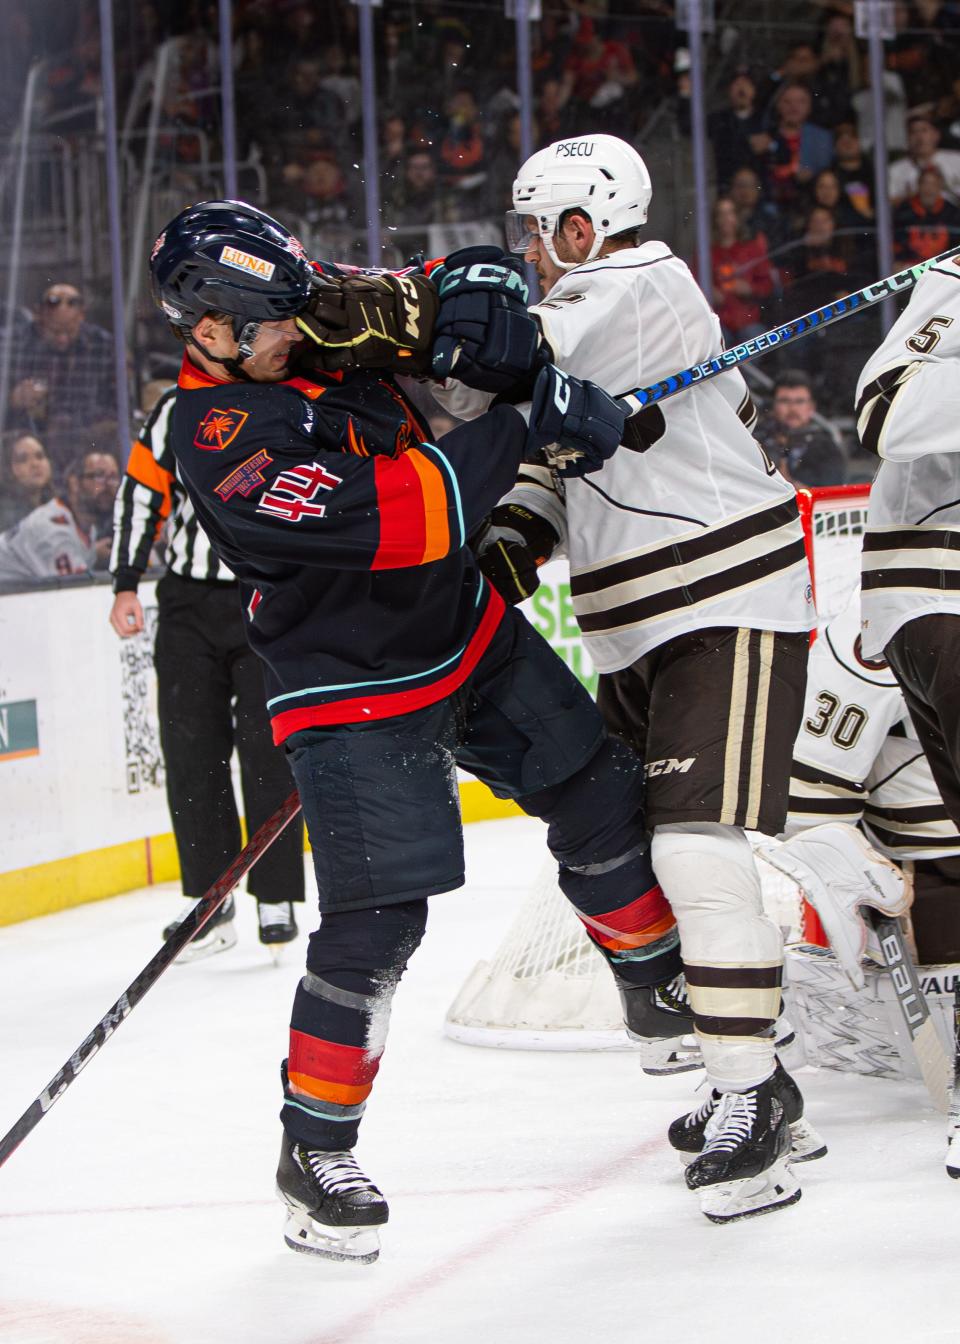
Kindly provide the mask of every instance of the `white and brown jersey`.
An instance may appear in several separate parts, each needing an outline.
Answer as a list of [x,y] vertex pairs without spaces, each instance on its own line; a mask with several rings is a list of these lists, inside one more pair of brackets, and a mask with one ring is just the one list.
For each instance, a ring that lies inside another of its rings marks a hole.
[[860,637],[858,594],[854,592],[846,608],[824,629],[811,651],[804,714],[794,751],[787,830],[788,836],[818,824],[837,821],[862,826],[873,845],[898,862],[960,854],[960,834],[948,815],[910,721],[899,686],[886,663],[864,656]]
[[[516,497],[557,524],[557,512],[566,509],[565,546],[570,565],[573,607],[592,659],[600,672],[618,671],[678,635],[712,626],[799,632],[812,627],[813,609],[801,530],[793,490],[773,466],[750,431],[757,415],[741,374],[734,369],[648,409],[628,427],[623,446],[596,473],[565,481],[557,504],[544,503],[543,484],[522,483]],[[719,324],[688,268],[661,242],[650,242],[586,263],[564,274],[544,301],[533,307],[557,365],[578,378],[591,380],[615,396],[653,384],[680,369],[716,355],[723,345]],[[462,415],[466,406],[451,395],[450,409]]]
[[882,458],[872,490],[862,560],[862,609],[863,647],[868,656],[878,656],[898,629],[912,619],[936,612],[960,614],[960,320],[960,268],[953,257],[931,268],[920,280],[907,307],[862,372],[857,389],[858,430],[863,447]]

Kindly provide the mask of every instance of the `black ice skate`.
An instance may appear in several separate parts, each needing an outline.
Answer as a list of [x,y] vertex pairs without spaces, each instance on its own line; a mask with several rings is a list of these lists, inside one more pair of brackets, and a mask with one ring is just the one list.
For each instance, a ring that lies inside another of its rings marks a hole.
[[688,1071],[702,1066],[699,1049],[693,1035],[693,1019],[683,973],[662,984],[653,986],[634,986],[618,981],[627,1035],[640,1045],[641,1066],[647,1074],[662,1075]]
[[373,1263],[379,1256],[379,1239],[377,1228],[388,1221],[388,1206],[382,1194],[362,1171],[349,1151],[331,1152],[309,1149],[284,1134],[277,1176],[277,1191],[289,1210],[284,1232],[285,1243],[292,1249],[335,1260]]
[[[230,896],[211,919],[177,956],[176,962],[183,964],[199,960],[229,949],[237,943],[237,936],[234,924],[235,908],[233,897]],[[182,914],[164,928],[162,937],[166,940],[173,934],[197,903],[194,898],[183,897],[185,908]]]
[[[774,1073],[769,1081],[784,1110],[790,1131],[791,1141],[790,1162],[810,1161],[823,1157],[827,1152],[827,1146],[816,1130],[804,1118],[804,1104],[800,1089],[778,1060]],[[668,1131],[668,1140],[684,1163],[690,1162],[703,1150],[705,1129],[721,1100],[721,1094],[713,1089],[704,1102],[696,1109],[672,1122]]]
[[257,905],[258,909],[259,941],[270,948],[291,942],[297,938],[298,930],[292,902],[265,903],[258,900]]
[[791,1144],[790,1131],[784,1107],[770,1078],[758,1086],[741,1093],[723,1093],[705,1124],[703,1149],[687,1166],[685,1177],[688,1188],[699,1192],[702,1212],[713,1222],[722,1223],[769,1212],[799,1201],[801,1190],[788,1162]]

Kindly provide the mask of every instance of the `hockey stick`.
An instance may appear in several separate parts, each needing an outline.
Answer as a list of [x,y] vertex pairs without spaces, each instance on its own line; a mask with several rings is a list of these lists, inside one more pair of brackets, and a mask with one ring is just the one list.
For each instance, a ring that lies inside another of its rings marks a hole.
[[936,1108],[947,1113],[951,1070],[947,1055],[930,1014],[930,1010],[920,986],[912,958],[905,944],[898,921],[869,909],[868,916],[879,938],[885,963],[890,972],[900,1010],[929,1094]]
[[704,362],[679,371],[651,386],[624,394],[619,399],[630,416],[652,404],[662,401],[691,386],[752,361],[772,349],[780,347],[800,337],[913,287],[924,273],[933,266],[960,253],[960,245],[927,260],[889,276],[733,347]]
[[262,825],[220,877],[197,903],[152,959],[105,1014],[46,1087],[0,1141],[0,1167],[4,1163],[60,1097],[186,945],[209,921],[244,876],[300,810],[300,796],[295,790],[274,814]]
[[960,974],[955,977],[953,1018],[954,1038],[953,1080],[948,1121],[948,1133],[946,1166],[947,1175],[955,1179],[960,1179]]

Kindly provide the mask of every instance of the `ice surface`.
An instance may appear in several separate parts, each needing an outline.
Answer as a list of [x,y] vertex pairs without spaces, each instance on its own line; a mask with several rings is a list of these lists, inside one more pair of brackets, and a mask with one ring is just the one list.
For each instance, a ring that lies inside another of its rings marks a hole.
[[[467,827],[469,886],[434,900],[428,933],[396,998],[390,1039],[357,1154],[392,1203],[376,1266],[333,1265],[285,1250],[272,1179],[279,1147],[279,1078],[289,1007],[306,948],[303,935],[276,968],[256,940],[253,901],[239,898],[240,945],[224,955],[168,972],[0,1172],[0,1340],[17,1344],[557,1344],[702,1339],[714,1344],[911,1340],[960,1342],[960,1184],[944,1175],[944,1126],[917,1085],[804,1070],[800,1075],[811,1116],[831,1147],[827,1159],[798,1168],[804,1199],[792,1209],[725,1228],[704,1220],[663,1137],[668,1121],[690,1106],[698,1074],[648,1079],[632,1054],[563,1055],[481,1050],[442,1037],[443,1014],[475,960],[493,953],[517,901],[541,865],[543,829],[535,822],[507,821]],[[177,895],[169,886],[130,895],[0,930],[0,1131],[6,1131],[153,953]]]

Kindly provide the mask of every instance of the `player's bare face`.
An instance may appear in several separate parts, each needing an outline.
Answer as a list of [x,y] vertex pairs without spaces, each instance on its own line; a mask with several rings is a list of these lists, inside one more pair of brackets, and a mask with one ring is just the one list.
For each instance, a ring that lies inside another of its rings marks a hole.
[[252,354],[243,362],[243,369],[253,381],[262,382],[282,381],[288,376],[291,351],[303,338],[293,318],[280,321],[262,322],[252,345]]
[[524,254],[525,261],[533,265],[536,271],[541,291],[543,295],[547,294],[564,273],[562,269],[556,266],[549,254],[542,239],[536,231],[536,225],[534,220],[534,229],[532,233],[531,240]]

